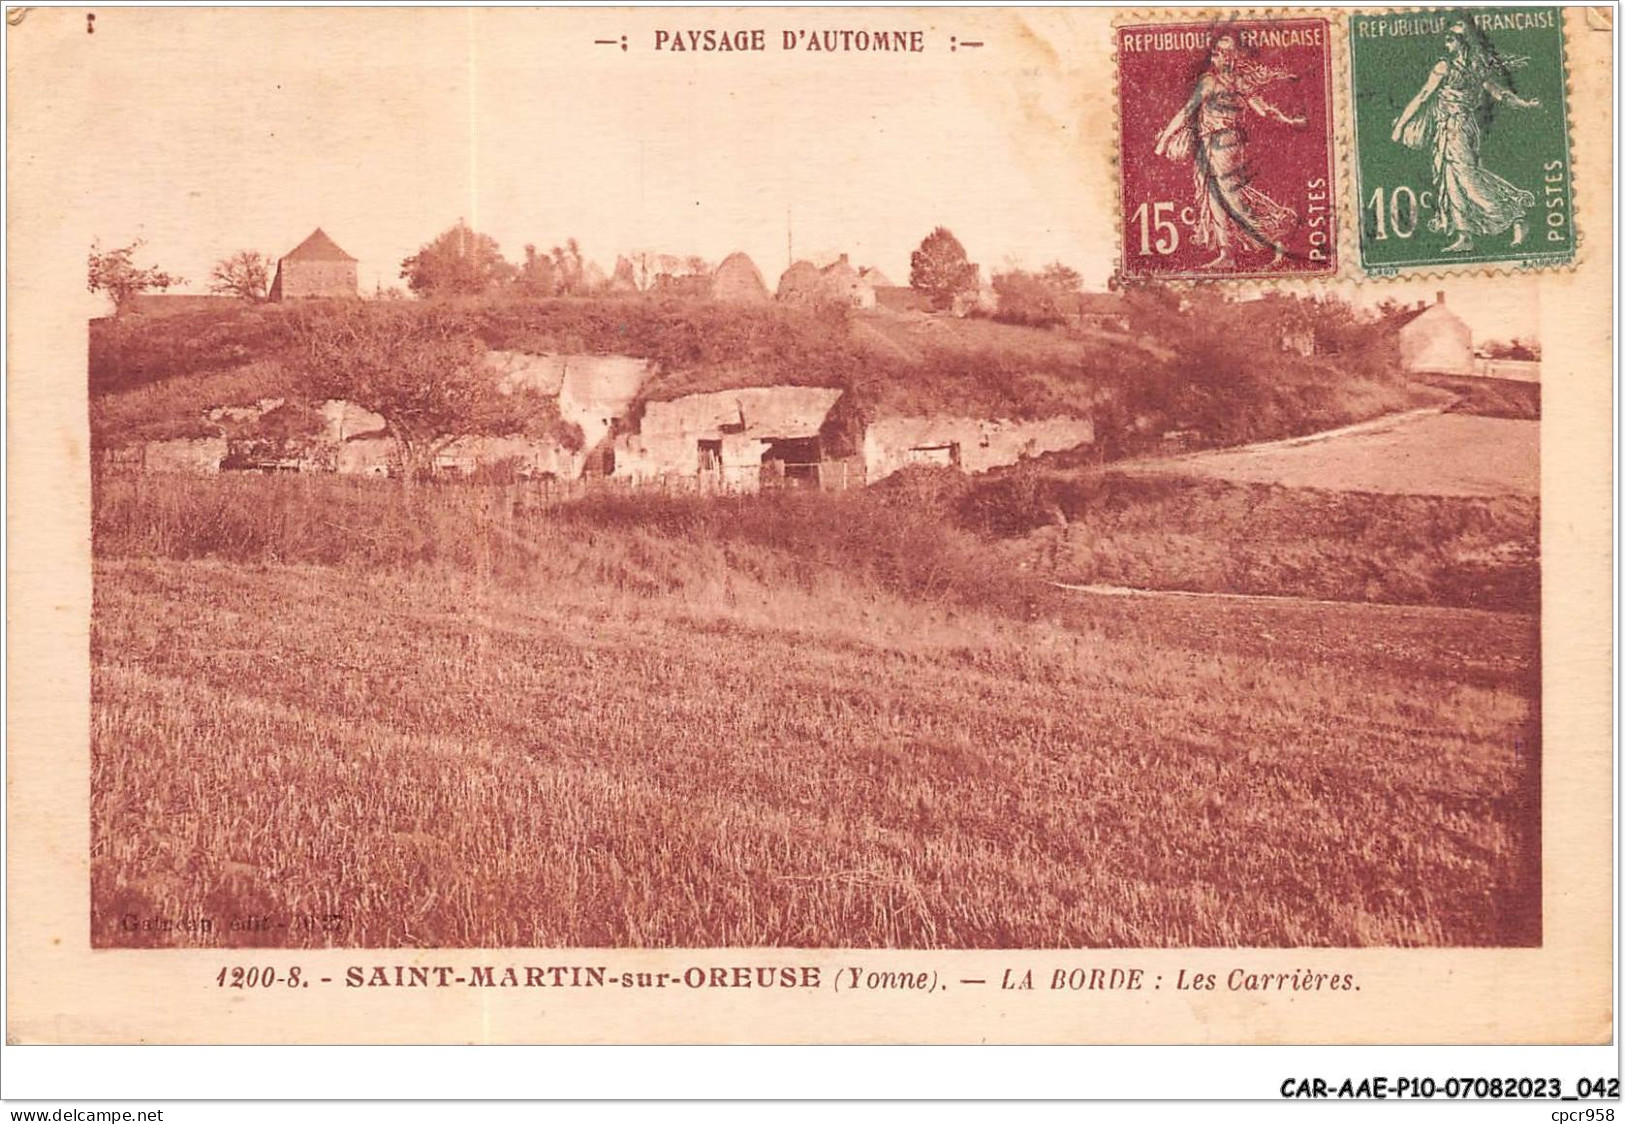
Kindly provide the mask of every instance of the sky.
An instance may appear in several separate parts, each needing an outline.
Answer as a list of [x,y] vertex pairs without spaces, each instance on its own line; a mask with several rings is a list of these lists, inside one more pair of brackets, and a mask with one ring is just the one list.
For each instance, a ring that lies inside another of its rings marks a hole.
[[[319,225],[358,259],[362,290],[399,284],[399,262],[459,219],[496,238],[511,261],[573,237],[607,271],[618,255],[643,250],[717,260],[743,249],[773,287],[791,255],[825,261],[840,253],[906,284],[910,252],[936,224],[950,227],[985,271],[1061,260],[1082,271],[1086,288],[1100,289],[1114,266],[1116,201],[1109,11],[756,10],[100,9],[91,35],[76,10],[35,10],[11,42],[14,72],[81,97],[63,97],[73,156],[86,162],[74,201],[105,246],[145,239],[144,259],[187,278],[186,291],[205,291],[211,264],[241,248],[281,256]],[[1451,303],[1481,335],[1535,334],[1534,288],[1451,280]],[[894,27],[924,31],[928,50],[914,55],[812,54],[776,49],[785,29]],[[655,52],[655,30],[760,28],[775,49],[757,55]],[[1367,288],[1357,300],[1432,298],[1432,282]],[[954,51],[949,44],[976,36],[986,47]]]

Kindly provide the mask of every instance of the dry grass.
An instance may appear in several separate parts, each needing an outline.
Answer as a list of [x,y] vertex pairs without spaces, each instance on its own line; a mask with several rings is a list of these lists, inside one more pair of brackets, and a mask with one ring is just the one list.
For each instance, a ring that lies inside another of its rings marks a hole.
[[[1527,618],[1426,609],[992,600],[979,607],[977,573],[944,538],[942,569],[808,562],[792,545],[819,525],[813,516],[776,515],[778,531],[720,534],[750,512],[698,523],[683,511],[481,512],[475,500],[427,499],[435,552],[393,554],[389,492],[375,490],[377,517],[345,529],[340,499],[305,496],[301,515],[264,479],[258,506],[219,481],[170,485],[191,494],[161,499],[153,481],[138,505],[109,481],[100,490],[93,639],[92,936],[98,946],[149,943],[404,945],[733,945],[926,947],[1511,944],[1539,942],[1537,626]],[[122,931],[119,918],[208,916],[219,926],[206,935]],[[232,933],[229,918],[260,915],[291,927]],[[331,933],[300,920],[336,917]]]
[[297,386],[279,364],[257,360],[236,368],[203,375],[188,375],[145,383],[123,391],[93,395],[90,401],[90,429],[94,448],[109,448],[141,442],[219,435],[221,427],[208,421],[206,414],[215,407],[249,405],[265,398],[283,397],[297,392]]
[[1002,550],[1013,568],[1063,582],[1109,584],[1151,589],[1235,593],[1442,606],[1537,613],[1540,605],[1539,500],[1524,496],[1424,496],[1335,491],[1190,477],[1120,473],[1073,475],[1018,471],[968,485],[957,503],[962,520],[1012,537]]
[[1541,388],[1539,382],[1518,381],[1514,379],[1433,374],[1421,376],[1430,384],[1456,395],[1456,401],[1451,412],[1520,420],[1538,420],[1541,415]]

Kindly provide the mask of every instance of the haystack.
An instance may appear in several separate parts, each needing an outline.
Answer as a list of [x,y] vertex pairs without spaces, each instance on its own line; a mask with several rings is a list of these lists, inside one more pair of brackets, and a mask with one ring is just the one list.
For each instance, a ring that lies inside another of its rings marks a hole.
[[741,251],[728,255],[713,273],[711,292],[713,299],[722,302],[747,303],[764,303],[771,299],[760,271],[749,256]]
[[822,299],[824,294],[823,278],[818,268],[810,262],[803,260],[792,264],[780,278],[777,290],[777,300],[785,302],[813,303]]

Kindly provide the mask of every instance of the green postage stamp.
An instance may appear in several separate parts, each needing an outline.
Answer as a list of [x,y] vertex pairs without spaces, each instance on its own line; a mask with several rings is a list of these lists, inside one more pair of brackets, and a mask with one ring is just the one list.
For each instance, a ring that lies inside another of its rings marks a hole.
[[1568,263],[1575,252],[1562,13],[1559,8],[1480,8],[1351,15],[1350,26],[1361,265],[1372,274],[1466,263],[1501,263],[1531,267]]

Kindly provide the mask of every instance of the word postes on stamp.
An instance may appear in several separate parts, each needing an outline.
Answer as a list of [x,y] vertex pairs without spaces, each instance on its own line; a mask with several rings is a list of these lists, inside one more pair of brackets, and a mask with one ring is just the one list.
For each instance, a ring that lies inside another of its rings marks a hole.
[[1508,263],[1531,266],[1567,263],[1575,252],[1562,18],[1558,8],[1501,8],[1350,16],[1361,265],[1372,274],[1464,263]]
[[1318,275],[1336,271],[1336,216],[1333,159],[1330,28],[1323,18],[1281,18],[1123,26],[1117,29],[1121,190],[1121,273],[1126,279],[1186,279]]

